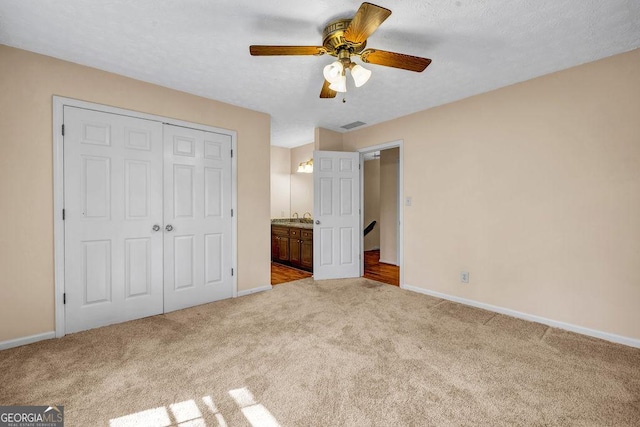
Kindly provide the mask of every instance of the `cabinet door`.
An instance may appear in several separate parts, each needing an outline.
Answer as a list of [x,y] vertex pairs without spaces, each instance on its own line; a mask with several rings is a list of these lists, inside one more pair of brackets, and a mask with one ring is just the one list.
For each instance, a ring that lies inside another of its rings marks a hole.
[[278,259],[281,261],[289,261],[289,239],[288,237],[278,236]]
[[301,241],[297,239],[290,239],[290,260],[292,265],[296,265],[296,266],[300,265],[301,261]]
[[311,271],[313,268],[313,240],[302,240],[301,243],[301,266]]
[[272,234],[271,239],[271,257],[272,261],[274,261],[278,260],[279,256],[279,243],[278,236]]

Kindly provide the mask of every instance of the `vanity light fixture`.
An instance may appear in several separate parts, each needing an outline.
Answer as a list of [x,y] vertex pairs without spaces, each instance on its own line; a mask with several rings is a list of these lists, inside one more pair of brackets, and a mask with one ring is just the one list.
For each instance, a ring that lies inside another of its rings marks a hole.
[[299,173],[313,173],[313,159],[309,159],[308,161],[300,163],[298,168],[296,172]]

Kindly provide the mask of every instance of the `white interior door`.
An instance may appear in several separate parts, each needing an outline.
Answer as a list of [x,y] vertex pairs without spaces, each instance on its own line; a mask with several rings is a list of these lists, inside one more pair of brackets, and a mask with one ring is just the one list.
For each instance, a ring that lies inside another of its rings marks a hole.
[[163,278],[162,231],[154,232],[154,225],[162,225],[163,214],[162,159],[163,154],[162,123],[66,106],[63,111],[65,131],[64,142],[65,270],[65,292],[66,296],[65,321],[67,333],[162,313],[163,307]]
[[232,233],[231,206],[231,139],[229,135],[203,131],[175,126],[165,125],[164,130],[165,151],[164,172],[165,225],[164,251],[165,255],[164,274],[165,297],[164,308],[166,312],[233,296],[231,240]]
[[360,222],[360,188],[359,153],[343,152],[314,151],[314,262],[314,279],[318,280],[322,279],[360,277],[360,234],[362,230]]

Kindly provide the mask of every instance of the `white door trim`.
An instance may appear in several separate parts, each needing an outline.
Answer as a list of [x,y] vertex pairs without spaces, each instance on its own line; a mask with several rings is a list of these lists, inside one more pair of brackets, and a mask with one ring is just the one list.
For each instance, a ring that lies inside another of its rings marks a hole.
[[52,129],[53,141],[53,152],[54,240],[54,298],[55,320],[55,337],[61,337],[65,335],[65,319],[63,297],[65,289],[64,276],[64,222],[62,218],[62,211],[64,207],[64,156],[62,132],[64,106],[69,106],[109,113],[122,115],[205,131],[229,134],[232,138],[231,146],[233,151],[232,162],[232,208],[234,212],[232,219],[232,266],[235,272],[232,278],[233,282],[233,297],[238,297],[237,284],[238,269],[237,264],[237,135],[236,131],[200,124],[114,107],[53,95]]
[[[360,154],[360,163],[363,165],[360,171],[361,178],[360,181],[360,205],[364,207],[364,154],[399,147],[399,156],[398,203],[398,243],[397,247],[398,255],[398,265],[400,269],[399,283],[401,287],[404,283],[403,252],[403,225],[404,221],[403,210],[404,203],[403,180],[404,175],[403,170],[403,140],[397,140],[373,146],[364,147],[357,150]],[[362,256],[360,269],[361,269],[360,275],[364,276],[364,256]],[[361,251],[364,251],[364,238],[363,233],[360,233],[361,243]],[[361,211],[361,224],[364,224],[364,208]]]

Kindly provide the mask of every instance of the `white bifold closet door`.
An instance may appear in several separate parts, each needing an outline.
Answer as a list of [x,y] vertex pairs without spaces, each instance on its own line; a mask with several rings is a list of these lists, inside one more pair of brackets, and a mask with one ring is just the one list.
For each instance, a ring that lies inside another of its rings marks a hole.
[[164,131],[164,180],[165,184],[164,216],[166,225],[164,239],[164,287],[165,295],[164,304],[165,312],[226,298],[232,297],[232,268],[231,245],[231,136],[166,125]]
[[65,133],[64,137],[65,227],[65,321],[67,333],[157,314],[163,312],[163,260],[162,231],[154,232],[152,227],[163,223],[162,146],[162,123],[71,107],[64,107]]
[[64,121],[65,297],[65,331],[69,333],[148,316],[233,296],[231,245],[231,135],[222,134],[166,125],[161,122],[73,107],[64,106]]

